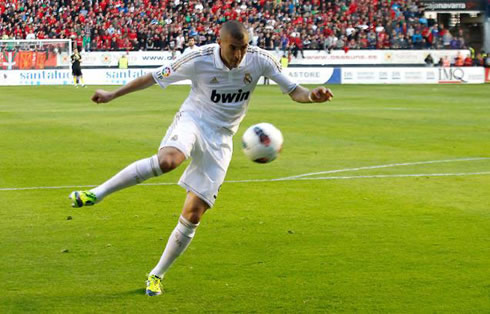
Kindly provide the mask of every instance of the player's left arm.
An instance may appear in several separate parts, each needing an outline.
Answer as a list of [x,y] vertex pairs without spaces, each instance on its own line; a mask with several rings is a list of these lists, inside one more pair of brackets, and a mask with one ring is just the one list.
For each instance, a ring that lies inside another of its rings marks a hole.
[[333,97],[331,90],[323,86],[317,87],[310,91],[310,90],[290,80],[290,78],[282,72],[282,68],[279,62],[269,52],[259,49],[258,50],[259,54],[263,63],[264,69],[263,75],[271,79],[276,82],[284,93],[288,93],[289,95],[294,101],[302,103],[325,102],[331,100]]
[[302,103],[319,103],[329,101],[333,98],[333,94],[331,90],[323,86],[316,87],[312,91],[300,85],[298,85],[289,95],[294,101]]

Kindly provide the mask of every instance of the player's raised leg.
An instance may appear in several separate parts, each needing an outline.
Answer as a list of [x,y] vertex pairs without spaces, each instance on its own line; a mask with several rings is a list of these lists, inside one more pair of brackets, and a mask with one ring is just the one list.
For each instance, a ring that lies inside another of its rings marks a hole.
[[202,216],[209,207],[209,205],[192,192],[188,192],[184,205],[182,213],[175,228],[169,238],[164,251],[158,263],[149,274],[147,282],[146,295],[153,296],[161,294],[161,280],[170,267],[179,256],[186,250],[193,238]]
[[136,161],[125,168],[104,183],[89,191],[74,191],[68,196],[72,201],[72,207],[90,206],[99,202],[108,195],[117,191],[140,183],[150,178],[155,177],[172,170],[178,167],[186,158],[184,154],[174,147],[165,147],[159,150],[158,155]]

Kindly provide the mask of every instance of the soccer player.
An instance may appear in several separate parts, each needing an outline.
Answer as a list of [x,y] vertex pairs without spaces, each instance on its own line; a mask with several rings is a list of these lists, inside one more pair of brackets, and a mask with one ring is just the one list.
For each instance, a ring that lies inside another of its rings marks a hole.
[[134,80],[114,91],[97,90],[91,99],[97,103],[106,103],[116,98],[132,92],[147,88],[157,83],[163,88],[175,82],[188,79],[193,82],[190,93],[175,116],[161,143],[157,155],[134,162],[101,185],[89,191],[74,191],[69,196],[72,201],[72,206],[77,207],[96,204],[115,191],[132,186],[175,169],[186,159],[192,159],[179,181],[179,185],[186,189],[187,194],[178,223],[169,238],[161,258],[148,277],[146,291],[147,295],[152,296],[161,294],[161,280],[171,265],[188,247],[205,212],[214,205],[220,187],[224,180],[232,155],[232,138],[245,115],[251,94],[261,76],[266,76],[278,83],[283,93],[287,93],[294,101],[303,103],[322,102],[330,100],[333,96],[330,90],[322,86],[309,90],[293,82],[281,72],[281,66],[271,54],[257,47],[249,47],[248,32],[242,24],[236,21],[228,21],[221,26],[218,44],[206,45],[152,72]]
[[81,61],[82,57],[79,53],[77,48],[75,48],[73,54],[71,55],[72,71],[73,78],[75,87],[79,88],[78,87],[78,85],[81,81],[82,87],[86,87],[85,86],[81,69]]

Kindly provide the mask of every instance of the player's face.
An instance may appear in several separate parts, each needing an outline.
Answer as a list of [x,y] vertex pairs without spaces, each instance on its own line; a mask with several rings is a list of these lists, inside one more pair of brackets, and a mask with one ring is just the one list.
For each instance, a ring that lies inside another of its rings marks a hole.
[[242,40],[238,40],[230,35],[225,35],[223,39],[222,37],[218,42],[220,46],[220,54],[222,59],[227,67],[231,69],[236,67],[240,64],[244,57],[248,47],[248,35],[245,35]]

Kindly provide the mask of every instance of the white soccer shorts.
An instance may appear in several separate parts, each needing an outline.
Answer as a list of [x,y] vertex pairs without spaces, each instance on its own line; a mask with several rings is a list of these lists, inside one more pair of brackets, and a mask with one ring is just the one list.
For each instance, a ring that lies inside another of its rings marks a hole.
[[232,155],[233,148],[232,135],[230,131],[221,127],[214,126],[192,116],[190,112],[181,111],[176,114],[173,122],[167,131],[165,136],[160,144],[160,148],[165,147],[174,147],[180,150],[186,157],[192,159],[190,163],[179,180],[179,185],[188,191],[192,191],[212,208],[225,177]]

